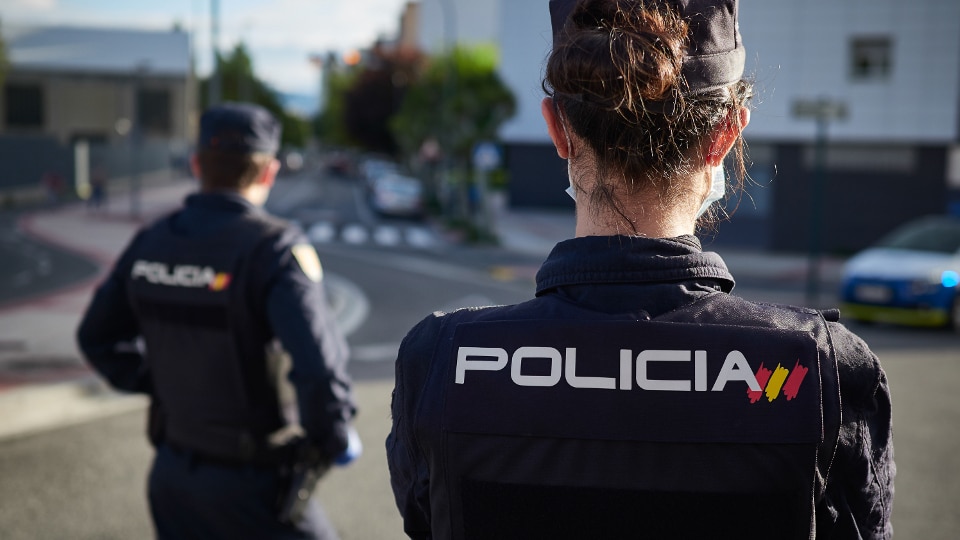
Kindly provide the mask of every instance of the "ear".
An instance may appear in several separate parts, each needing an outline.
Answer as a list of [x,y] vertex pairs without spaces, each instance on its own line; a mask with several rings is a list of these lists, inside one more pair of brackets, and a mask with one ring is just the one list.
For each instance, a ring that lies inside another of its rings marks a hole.
[[541,103],[541,112],[545,121],[548,133],[555,147],[559,157],[563,159],[567,159],[571,157],[571,152],[572,146],[568,139],[561,119],[555,107],[554,100],[549,97],[545,97]]
[[733,146],[745,127],[749,124],[750,118],[750,110],[745,107],[741,107],[737,114],[736,122],[730,114],[716,129],[713,133],[711,137],[709,149],[706,156],[707,165],[714,166],[720,165]]
[[192,154],[189,161],[190,169],[192,174],[195,179],[200,180],[202,179],[197,154]]
[[277,159],[273,159],[263,170],[263,171],[255,182],[263,187],[270,188],[273,186],[277,175],[281,167],[281,162]]

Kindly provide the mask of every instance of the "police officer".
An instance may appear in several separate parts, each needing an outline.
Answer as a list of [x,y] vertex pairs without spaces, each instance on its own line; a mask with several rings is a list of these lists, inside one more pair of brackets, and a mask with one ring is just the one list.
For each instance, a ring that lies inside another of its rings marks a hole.
[[[290,486],[294,461],[312,455],[311,470],[321,470],[332,462],[347,464],[361,449],[350,422],[356,413],[346,369],[347,346],[327,308],[318,256],[299,229],[261,210],[281,166],[275,157],[280,142],[280,125],[263,107],[247,104],[227,104],[210,108],[201,117],[198,150],[191,162],[201,192],[188,196],[183,207],[139,231],[95,294],[78,330],[79,345],[91,365],[117,389],[148,394],[151,398],[150,435],[157,451],[149,479],[149,500],[158,538],[337,538],[336,533],[316,501],[310,501],[303,512],[281,519],[280,510]],[[282,407],[267,350],[278,341],[293,362],[288,376],[296,395],[296,407]]]
[[707,225],[726,186],[724,162],[728,158],[742,180],[741,132],[748,122],[751,85],[743,79],[745,56],[738,29],[737,0],[550,0],[555,42],[546,67],[542,112],[556,152],[569,163],[570,193],[576,200],[576,238],[558,243],[538,272],[536,298],[517,305],[431,314],[408,333],[399,350],[387,453],[395,498],[410,538],[844,538],[890,538],[893,480],[890,396],[884,371],[867,345],[838,322],[838,312],[749,302],[729,294],[735,283],[719,255],[702,251],[695,233],[698,223]]

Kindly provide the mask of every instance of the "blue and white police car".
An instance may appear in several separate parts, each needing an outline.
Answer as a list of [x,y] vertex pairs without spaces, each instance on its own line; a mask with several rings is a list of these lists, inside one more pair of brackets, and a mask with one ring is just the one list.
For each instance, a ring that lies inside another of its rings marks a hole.
[[866,322],[879,322],[914,326],[951,327],[960,333],[960,218],[945,216],[931,216],[907,223],[897,229],[873,246],[857,254],[845,264],[841,288],[841,309],[845,318]]

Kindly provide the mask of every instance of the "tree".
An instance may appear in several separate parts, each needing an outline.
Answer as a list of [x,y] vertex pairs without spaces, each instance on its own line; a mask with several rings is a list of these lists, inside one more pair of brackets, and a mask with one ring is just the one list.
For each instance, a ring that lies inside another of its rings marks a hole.
[[[282,124],[282,145],[305,146],[310,131],[307,121],[287,112],[275,91],[255,75],[252,60],[244,44],[240,42],[228,55],[222,56],[218,53],[218,66],[221,82],[221,101],[239,101],[255,103],[270,111]],[[205,109],[208,105],[208,94],[207,89],[210,82],[209,78],[201,81],[200,88],[201,104]]]
[[443,150],[460,165],[468,163],[471,151],[478,142],[495,139],[500,126],[515,113],[516,103],[513,94],[503,83],[496,71],[496,52],[490,47],[463,48],[457,47],[447,54],[434,58],[421,78],[411,86],[398,113],[391,123],[392,130],[404,152],[414,155],[425,141],[432,139],[439,141]]
[[365,149],[375,152],[394,155],[398,148],[397,142],[390,128],[390,120],[399,110],[409,86],[417,77],[422,58],[419,53],[403,49],[387,48],[379,43],[370,51],[369,60],[363,67],[344,96],[344,121],[346,132]]
[[467,218],[467,195],[470,185],[469,167],[472,150],[478,142],[495,140],[500,126],[515,113],[516,102],[512,93],[503,83],[496,71],[497,55],[495,48],[482,46],[473,48],[457,47],[445,54],[433,58],[423,75],[410,87],[397,114],[391,122],[391,129],[405,155],[416,155],[427,141],[437,141],[451,171],[458,180],[462,214]]

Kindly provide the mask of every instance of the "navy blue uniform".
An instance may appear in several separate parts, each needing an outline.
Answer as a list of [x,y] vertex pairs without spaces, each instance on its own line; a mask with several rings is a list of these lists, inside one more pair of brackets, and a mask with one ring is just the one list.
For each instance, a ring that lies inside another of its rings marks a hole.
[[298,420],[306,436],[331,461],[346,449],[348,424],[356,413],[346,369],[347,345],[328,312],[319,273],[315,254],[300,230],[268,214],[235,193],[201,193],[188,196],[184,208],[141,230],[123,253],[109,276],[96,292],[78,331],[78,341],[90,364],[116,388],[151,396],[151,439],[158,448],[149,486],[151,508],[160,538],[233,538],[250,537],[293,538],[336,537],[317,505],[310,508],[300,528],[280,523],[276,516],[277,497],[282,489],[280,467],[290,457],[279,454],[268,438],[291,421],[282,409],[275,380],[268,369],[267,348],[277,339],[293,361],[289,378],[296,392]]
[[537,276],[537,298],[514,306],[467,309],[427,317],[407,335],[399,352],[387,453],[395,498],[410,538],[727,538],[889,538],[894,472],[889,391],[884,373],[869,347],[836,321],[835,313],[748,302],[729,294],[735,282],[718,255],[702,252],[695,237],[659,240],[618,237],[586,237],[558,243]]

